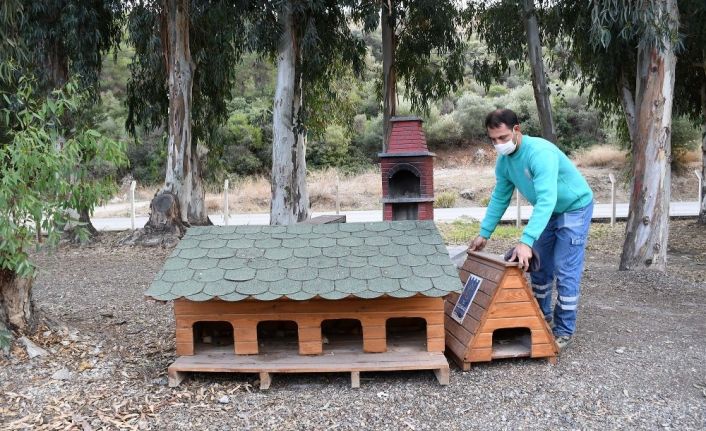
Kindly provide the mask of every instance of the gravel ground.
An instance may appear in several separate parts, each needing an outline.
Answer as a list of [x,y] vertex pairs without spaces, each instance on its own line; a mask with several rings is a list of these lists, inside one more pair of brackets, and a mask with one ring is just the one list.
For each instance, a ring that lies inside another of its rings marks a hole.
[[[667,274],[616,271],[624,226],[594,225],[588,253],[577,337],[555,367],[542,360],[507,360],[476,365],[466,374],[452,366],[451,385],[439,387],[432,372],[363,373],[360,390],[350,389],[348,374],[274,375],[271,390],[260,393],[253,374],[196,374],[176,389],[166,387],[166,367],[174,358],[172,306],[145,301],[142,294],[170,250],[116,247],[120,234],[104,235],[98,244],[83,248],[63,247],[55,254],[35,256],[41,270],[34,289],[36,304],[50,323],[30,338],[50,353],[30,360],[23,349],[15,347],[11,359],[0,363],[0,429],[165,429],[169,430],[292,429],[611,429],[706,429],[706,319],[703,312],[706,301],[706,231],[690,220],[674,221],[670,235],[670,268]],[[509,242],[490,242],[489,251],[504,252]]]

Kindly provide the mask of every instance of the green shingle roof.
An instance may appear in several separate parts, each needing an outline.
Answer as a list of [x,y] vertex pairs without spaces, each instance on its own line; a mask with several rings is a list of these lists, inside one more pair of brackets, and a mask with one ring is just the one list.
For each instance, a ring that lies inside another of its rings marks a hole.
[[303,224],[284,226],[211,226],[190,228],[166,261],[162,270],[157,274],[146,295],[158,300],[169,300],[183,298],[194,301],[205,301],[213,299],[236,301],[247,299],[272,300],[284,297],[294,300],[305,300],[317,297],[325,299],[340,299],[348,297],[373,298],[384,296],[403,298],[418,295],[439,297],[462,288],[456,268],[450,259],[439,232],[432,221],[395,221],[388,222],[326,224],[321,225]]

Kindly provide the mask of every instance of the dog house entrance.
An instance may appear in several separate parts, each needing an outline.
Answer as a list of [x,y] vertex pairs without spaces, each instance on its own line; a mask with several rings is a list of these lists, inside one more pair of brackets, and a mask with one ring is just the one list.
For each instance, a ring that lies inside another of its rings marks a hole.
[[234,333],[232,325],[228,322],[222,321],[215,321],[211,322],[197,322],[193,325],[194,339],[194,352],[197,353],[221,351],[231,353],[233,352],[234,338]]
[[356,319],[337,319],[333,320],[324,320],[321,324],[323,352],[338,350],[343,350],[361,352],[363,351],[363,339],[362,326],[360,321]]
[[426,320],[422,318],[392,318],[387,320],[386,327],[387,351],[427,351],[427,329]]
[[257,330],[258,348],[260,353],[267,353],[287,351],[288,352],[298,352],[299,348],[298,337],[298,327],[296,322],[292,321],[263,321],[258,323]]
[[531,331],[527,328],[504,328],[493,331],[492,350],[492,359],[506,358],[527,357],[531,356],[531,350],[532,346],[531,339]]

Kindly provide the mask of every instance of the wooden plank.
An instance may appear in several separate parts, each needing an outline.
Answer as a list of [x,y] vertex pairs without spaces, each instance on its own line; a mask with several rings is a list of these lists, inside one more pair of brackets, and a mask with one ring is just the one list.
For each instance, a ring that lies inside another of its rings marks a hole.
[[433,370],[438,381],[440,385],[449,385],[450,379],[450,371],[448,365],[447,366],[442,368],[436,369]]
[[447,334],[450,333],[462,344],[467,345],[470,341],[473,335],[463,326],[450,317],[447,317],[445,328]]
[[170,366],[171,370],[182,372],[201,372],[290,373],[328,372],[377,371],[418,370],[426,369],[430,370],[448,367],[448,362],[441,352],[427,352],[422,350],[371,354],[338,350],[334,354],[319,356],[302,356],[295,353],[274,352],[253,356],[240,356],[229,354],[202,354],[189,357],[180,357]]
[[492,349],[493,343],[493,332],[482,332],[484,333],[479,333],[474,337],[472,341],[471,348],[486,348],[491,347]]
[[501,318],[524,317],[535,317],[543,319],[537,312],[536,304],[529,302],[515,302],[511,303],[495,303],[491,306],[487,316],[490,318]]
[[386,338],[378,339],[364,338],[364,344],[363,348],[364,352],[369,353],[382,353],[387,351],[387,342]]
[[184,356],[193,355],[194,353],[194,346],[193,342],[177,342],[176,345],[176,354],[180,356]]
[[346,215],[338,214],[340,215],[324,215],[313,217],[306,221],[302,222],[302,224],[321,224],[342,223],[346,223]]
[[443,337],[439,337],[429,338],[427,341],[427,351],[430,352],[443,352],[445,347],[445,337],[441,336]]
[[482,308],[486,309],[490,306],[492,298],[492,296],[482,290],[479,290],[476,295],[474,299],[474,303],[478,304]]
[[477,321],[481,322],[483,318],[486,313],[486,310],[484,309],[474,302],[473,302],[470,307],[464,320],[465,321],[469,316]]
[[359,388],[360,386],[360,371],[352,371],[351,374],[351,387],[354,388]]
[[526,279],[520,274],[506,274],[505,278],[502,281],[503,288],[525,288],[526,284]]
[[[462,265],[463,270],[495,283],[499,283],[504,273],[502,269],[500,269],[486,265],[480,262],[471,260],[466,260],[463,266]],[[468,276],[465,277],[461,276],[461,280],[464,284],[467,280]]]
[[505,286],[498,291],[495,298],[494,303],[501,303],[524,302],[529,301],[534,299],[528,292],[525,288],[505,288]]
[[321,341],[315,342],[317,341],[303,341],[299,340],[299,355],[318,355],[323,353],[323,345]]
[[431,324],[427,325],[426,331],[428,339],[429,338],[433,338],[444,337],[445,331],[444,325],[443,323],[441,324]]
[[474,348],[470,349],[469,355],[467,356],[466,360],[470,362],[488,362],[492,360],[492,346],[487,348]]
[[262,390],[268,390],[271,384],[271,377],[270,373],[266,372],[260,372],[259,375],[260,385],[260,389]]
[[168,387],[176,387],[180,385],[185,379],[188,375],[186,373],[178,371],[170,366],[168,369]]
[[470,371],[471,367],[471,363],[466,361],[465,361],[454,352],[450,350],[448,351],[447,352],[447,356],[451,358],[453,362],[457,365],[458,368],[465,372]]
[[533,317],[515,317],[511,318],[489,318],[483,323],[482,332],[491,332],[497,329],[508,328],[527,328],[531,330],[539,330],[543,329],[544,322],[543,318]]
[[447,333],[447,336],[445,337],[445,341],[447,349],[447,352],[451,352],[459,358],[464,358],[468,349],[468,345],[459,341],[452,333]]
[[181,299],[174,301],[174,310],[178,318],[192,316],[196,319],[201,319],[204,315],[212,319],[216,315],[266,315],[291,313],[296,314],[325,314],[334,317],[341,313],[356,314],[363,312],[368,313],[434,312],[443,309],[443,298],[419,297],[409,298],[346,299],[338,300],[325,300],[315,299],[303,301],[296,301],[283,299],[272,301],[257,301],[249,300],[232,302],[217,300],[198,302]]
[[554,343],[554,338],[549,331],[543,329],[541,330],[531,330],[532,340],[532,344],[545,344]]
[[533,344],[531,351],[531,357],[534,358],[556,356],[558,352],[556,346],[554,342],[547,344]]
[[241,355],[255,355],[259,353],[259,347],[257,341],[238,341],[236,338],[235,346],[235,350],[236,354]]

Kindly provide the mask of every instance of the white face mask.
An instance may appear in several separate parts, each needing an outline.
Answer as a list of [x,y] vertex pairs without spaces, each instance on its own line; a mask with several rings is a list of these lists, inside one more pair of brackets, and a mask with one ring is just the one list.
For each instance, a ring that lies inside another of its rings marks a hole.
[[514,152],[516,148],[516,144],[514,143],[515,133],[513,130],[513,135],[511,139],[505,143],[494,145],[495,150],[501,155],[506,155],[506,156]]

